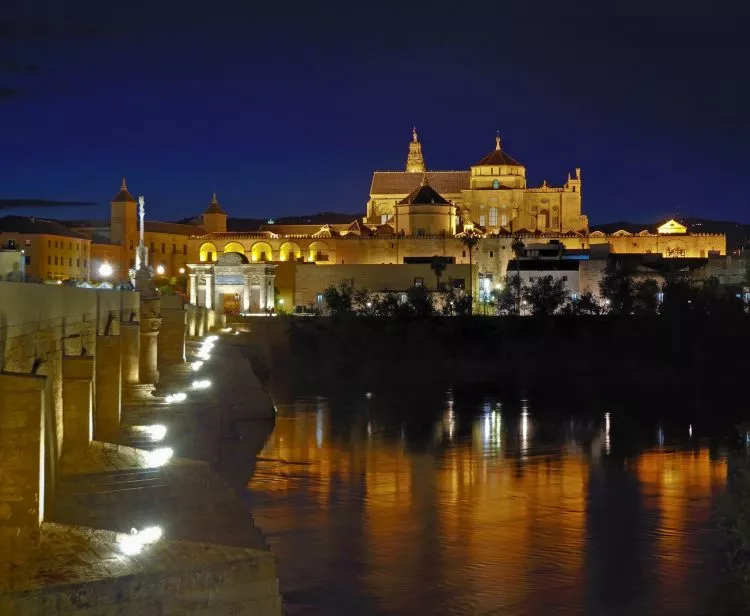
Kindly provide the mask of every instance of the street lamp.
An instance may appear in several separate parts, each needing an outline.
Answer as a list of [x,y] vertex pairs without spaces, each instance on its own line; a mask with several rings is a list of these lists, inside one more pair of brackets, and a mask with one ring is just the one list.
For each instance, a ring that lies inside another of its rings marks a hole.
[[160,265],[162,264],[158,265],[156,269],[156,273],[161,276],[165,274],[165,269],[164,265]]
[[106,278],[110,277],[113,273],[113,267],[108,263],[104,261],[99,268],[99,274],[102,278]]
[[185,270],[186,271],[184,267],[180,267],[179,269],[179,273],[181,274],[185,274]]

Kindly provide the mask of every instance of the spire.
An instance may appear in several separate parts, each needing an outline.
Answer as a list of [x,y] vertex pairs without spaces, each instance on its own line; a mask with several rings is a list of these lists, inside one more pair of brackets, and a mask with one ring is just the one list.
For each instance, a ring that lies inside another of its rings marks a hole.
[[214,192],[212,197],[212,201],[207,209],[203,214],[221,214],[225,215],[225,213],[218,202],[217,196],[215,192]]
[[421,148],[421,144],[418,139],[418,138],[415,126],[413,129],[412,140],[409,144],[409,149],[406,166],[406,171],[412,173],[424,173],[426,170]]
[[115,203],[136,203],[135,199],[132,196],[127,189],[126,180],[125,176],[122,176],[120,191],[118,193],[114,198],[112,202]]
[[499,130],[496,133],[496,151],[500,151],[501,149],[501,140]]

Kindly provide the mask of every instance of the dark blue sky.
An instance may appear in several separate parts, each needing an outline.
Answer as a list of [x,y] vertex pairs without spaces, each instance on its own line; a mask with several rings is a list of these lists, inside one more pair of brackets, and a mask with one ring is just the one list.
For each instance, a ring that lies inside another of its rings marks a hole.
[[[627,219],[648,222],[674,213],[749,222],[746,180],[750,159],[748,10],[735,3],[608,2],[302,2],[133,0],[127,3],[77,0],[5,0],[0,16],[0,196],[109,202],[124,173],[133,192],[145,195],[151,216],[168,220],[202,212],[215,189],[230,216],[270,216],[327,210],[363,213],[373,169],[403,169],[412,124],[417,125],[430,169],[465,169],[492,149],[497,128],[509,153],[526,165],[530,183],[560,183],[577,165],[583,168],[585,211],[593,222]],[[88,209],[90,216],[106,217],[107,206]],[[78,217],[80,209],[58,214]]]

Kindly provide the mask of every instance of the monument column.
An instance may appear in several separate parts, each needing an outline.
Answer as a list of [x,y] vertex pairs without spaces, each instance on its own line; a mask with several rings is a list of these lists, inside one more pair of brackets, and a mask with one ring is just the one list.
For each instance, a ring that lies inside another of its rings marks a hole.
[[139,367],[141,383],[158,383],[159,378],[158,363],[158,336],[162,321],[160,313],[160,306],[161,302],[159,296],[144,297],[142,293],[141,298],[140,325],[140,358]]
[[92,412],[94,365],[94,358],[85,356],[64,356],[62,364],[63,388],[63,451],[85,451],[93,438],[93,417]]
[[214,297],[214,293],[213,274],[207,273],[204,274],[205,280],[205,295],[204,304],[207,309],[214,309],[213,301]]
[[190,304],[197,305],[197,273],[192,272],[189,274],[190,294]]

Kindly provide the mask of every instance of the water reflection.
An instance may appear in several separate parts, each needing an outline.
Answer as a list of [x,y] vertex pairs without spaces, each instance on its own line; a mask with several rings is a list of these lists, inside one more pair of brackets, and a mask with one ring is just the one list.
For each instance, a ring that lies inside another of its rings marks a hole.
[[[524,399],[514,409],[490,398],[463,408],[450,392],[440,408],[423,416],[426,430],[398,409],[374,407],[377,397],[364,404],[303,401],[279,409],[277,422],[250,486],[254,517],[279,559],[282,588],[289,602],[302,614],[400,614],[695,613],[710,606],[709,582],[720,570],[721,549],[711,516],[714,498],[726,481],[724,461],[712,458],[707,447],[656,449],[614,459],[617,442],[609,412],[593,422],[542,420]],[[664,443],[664,431],[660,427],[656,442]]]

